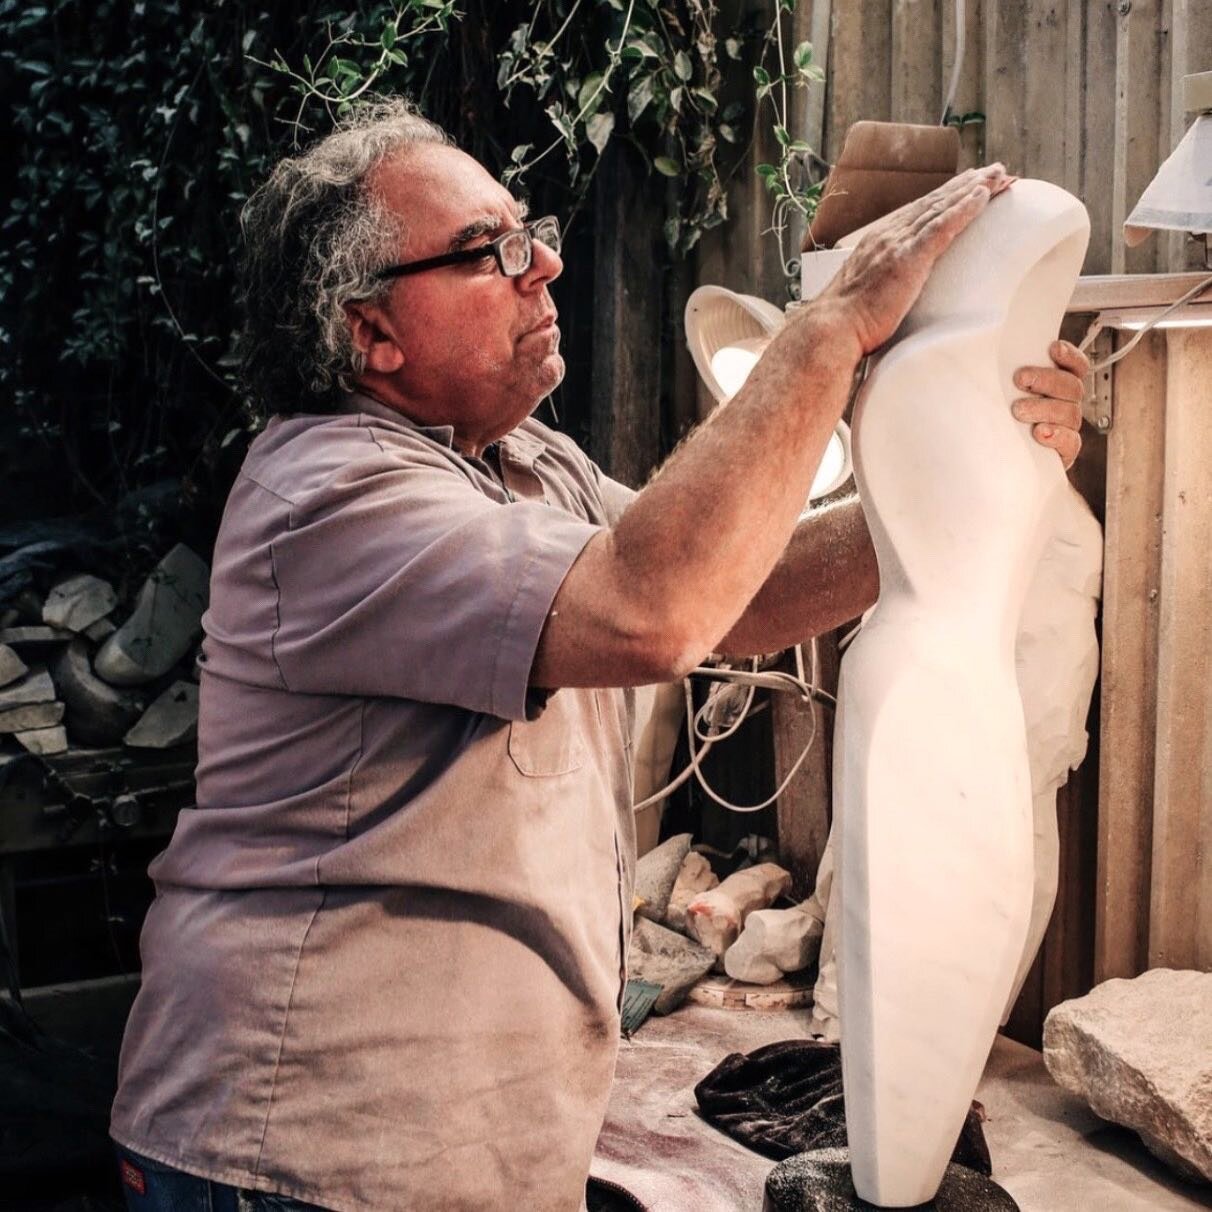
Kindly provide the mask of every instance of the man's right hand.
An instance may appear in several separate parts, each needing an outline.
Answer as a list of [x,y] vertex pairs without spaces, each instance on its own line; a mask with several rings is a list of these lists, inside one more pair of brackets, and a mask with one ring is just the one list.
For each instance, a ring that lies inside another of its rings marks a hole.
[[984,168],[968,170],[923,197],[895,211],[872,225],[829,286],[818,296],[817,303],[831,306],[840,322],[851,324],[864,354],[871,353],[891,337],[918,296],[938,258],[987,205],[988,201],[1014,182],[999,162]]

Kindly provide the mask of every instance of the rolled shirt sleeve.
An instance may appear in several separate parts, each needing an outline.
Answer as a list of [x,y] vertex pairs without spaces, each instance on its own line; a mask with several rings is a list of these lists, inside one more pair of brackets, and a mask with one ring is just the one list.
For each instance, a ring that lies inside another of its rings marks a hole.
[[497,502],[486,497],[441,453],[400,466],[396,459],[371,457],[353,464],[318,491],[291,506],[288,528],[271,542],[272,573],[278,592],[278,620],[271,646],[285,688],[302,693],[400,697],[452,705],[513,720],[527,719],[528,681],[543,625],[560,584],[583,548],[600,527],[538,501]]

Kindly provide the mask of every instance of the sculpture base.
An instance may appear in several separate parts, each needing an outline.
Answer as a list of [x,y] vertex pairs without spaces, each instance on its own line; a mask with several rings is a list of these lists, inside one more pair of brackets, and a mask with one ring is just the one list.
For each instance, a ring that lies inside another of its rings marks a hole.
[[[778,1164],[767,1176],[763,1212],[867,1212],[877,1207],[857,1197],[851,1178],[848,1149],[832,1148],[801,1153]],[[948,1165],[940,1188],[934,1200],[919,1206],[932,1212],[1020,1212],[1017,1203],[993,1180],[969,1168],[952,1163]]]

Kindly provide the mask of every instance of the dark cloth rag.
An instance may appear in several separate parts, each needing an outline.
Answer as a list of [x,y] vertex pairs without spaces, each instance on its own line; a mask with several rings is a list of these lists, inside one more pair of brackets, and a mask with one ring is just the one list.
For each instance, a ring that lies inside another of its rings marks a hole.
[[[840,1048],[837,1044],[807,1040],[775,1042],[747,1054],[732,1053],[696,1085],[695,1092],[701,1113],[708,1122],[753,1150],[777,1161],[813,1149],[846,1147],[846,1136]],[[987,1176],[992,1172],[990,1155],[982,1130],[979,1104],[972,1104],[952,1156],[953,1161]]]

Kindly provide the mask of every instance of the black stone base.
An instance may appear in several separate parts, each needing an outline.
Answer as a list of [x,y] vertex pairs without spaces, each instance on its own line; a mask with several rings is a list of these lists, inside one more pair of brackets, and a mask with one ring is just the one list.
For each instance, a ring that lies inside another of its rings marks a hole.
[[[766,1181],[763,1212],[878,1212],[875,1206],[859,1198],[852,1183],[847,1148],[831,1148],[808,1151],[786,1159],[772,1170]],[[1017,1203],[993,1180],[970,1169],[953,1163],[948,1166],[935,1200],[918,1207],[935,1212],[1020,1212]]]

